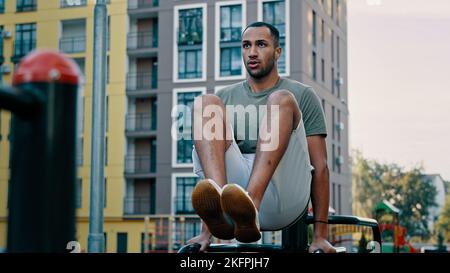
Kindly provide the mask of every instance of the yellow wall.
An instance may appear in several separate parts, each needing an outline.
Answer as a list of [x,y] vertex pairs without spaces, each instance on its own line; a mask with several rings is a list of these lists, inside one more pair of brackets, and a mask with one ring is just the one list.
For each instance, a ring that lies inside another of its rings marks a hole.
[[[124,173],[125,129],[125,110],[126,104],[125,81],[127,67],[126,46],[126,41],[128,26],[127,1],[113,1],[108,7],[108,13],[111,17],[111,34],[109,57],[110,55],[110,81],[106,88],[109,101],[108,162],[104,172],[107,179],[107,205],[104,211],[105,220],[104,229],[108,234],[107,252],[115,252],[117,245],[117,232],[128,232],[128,252],[140,252],[140,235],[144,228],[144,220],[123,221],[123,199],[125,187]],[[5,13],[0,15],[1,26],[12,33],[12,38],[4,40],[4,51],[5,63],[13,67],[10,61],[13,51],[13,46],[16,24],[25,23],[36,23],[37,48],[49,48],[58,49],[61,27],[60,20],[86,18],[86,49],[85,53],[70,54],[71,57],[85,57],[85,88],[84,143],[83,152],[84,166],[77,171],[82,178],[82,208],[77,209],[78,222],[77,227],[77,236],[81,244],[82,249],[87,249],[87,243],[90,191],[90,161],[92,96],[93,16],[93,9],[95,1],[88,1],[88,6],[73,8],[60,8],[60,0],[38,1],[38,10],[31,12],[16,13],[16,1],[5,1]],[[1,115],[0,168],[0,248],[6,248],[7,200],[9,172],[9,143],[7,139],[10,114],[2,110]],[[12,74],[3,75],[3,81],[6,85],[11,83]]]

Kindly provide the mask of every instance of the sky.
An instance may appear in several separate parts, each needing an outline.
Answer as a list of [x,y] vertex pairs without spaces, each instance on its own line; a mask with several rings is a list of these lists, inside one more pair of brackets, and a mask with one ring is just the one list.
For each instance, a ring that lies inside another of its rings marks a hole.
[[366,158],[377,160],[383,163],[395,163],[408,169],[417,166],[423,166],[426,173],[432,174],[437,173],[450,182],[450,0],[348,0],[348,63],[350,148],[360,150]]

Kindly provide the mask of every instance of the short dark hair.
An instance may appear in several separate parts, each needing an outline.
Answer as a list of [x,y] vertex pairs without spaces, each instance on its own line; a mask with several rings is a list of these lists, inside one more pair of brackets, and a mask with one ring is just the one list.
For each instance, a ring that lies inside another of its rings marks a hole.
[[279,47],[279,42],[280,36],[279,32],[277,28],[271,24],[265,22],[257,21],[259,22],[254,22],[250,24],[246,27],[242,33],[243,34],[248,28],[255,27],[264,27],[268,28],[272,37],[275,47]]

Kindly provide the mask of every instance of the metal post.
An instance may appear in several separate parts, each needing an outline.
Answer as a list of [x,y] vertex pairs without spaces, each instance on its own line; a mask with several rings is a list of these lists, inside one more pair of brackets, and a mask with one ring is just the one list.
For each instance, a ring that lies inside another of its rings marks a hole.
[[93,64],[92,117],[91,158],[91,180],[90,213],[90,220],[88,242],[88,252],[93,253],[104,253],[103,217],[104,199],[104,173],[105,127],[106,81],[106,57],[107,18],[107,11],[106,0],[97,0],[94,10],[94,43]]
[[11,145],[11,176],[8,218],[7,252],[67,252],[66,248],[69,242],[75,240],[75,180],[76,174],[75,159],[77,95],[80,71],[74,62],[58,52],[39,50],[31,53],[21,61],[15,73],[13,82],[14,88],[8,88],[0,87],[0,108],[11,110],[13,117],[11,134],[13,138]]

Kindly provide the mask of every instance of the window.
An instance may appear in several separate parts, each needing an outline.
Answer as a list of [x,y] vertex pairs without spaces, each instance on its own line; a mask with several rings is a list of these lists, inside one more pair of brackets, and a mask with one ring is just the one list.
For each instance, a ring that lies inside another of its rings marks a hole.
[[86,19],[76,19],[74,20],[65,20],[61,22],[61,28],[62,32],[60,42],[60,50],[65,53],[76,53],[85,52],[86,46]]
[[323,58],[321,60],[321,76],[322,82],[325,82],[325,62]]
[[83,137],[81,136],[78,137],[77,146],[77,166],[80,167],[83,165]]
[[335,106],[332,106],[332,138],[334,141],[335,137],[336,126],[335,117]]
[[333,66],[331,69],[331,90],[333,95],[334,95],[335,89],[335,74]]
[[118,234],[117,232],[117,253],[127,253],[128,235],[126,232],[122,233],[123,232],[119,232]]
[[30,23],[28,24],[20,24],[16,25],[16,31],[14,49],[14,55],[12,58],[12,63],[19,63],[20,59],[31,51],[36,47],[36,23]]
[[336,185],[333,181],[332,184],[332,206],[336,211],[336,187],[335,187]]
[[105,147],[104,151],[105,161],[104,163],[106,167],[108,164],[108,138],[106,135],[105,140]]
[[331,59],[332,63],[334,63],[334,32],[332,29],[331,34]]
[[192,202],[191,195],[194,188],[198,180],[198,177],[175,177],[176,186],[175,207],[175,214],[196,214],[192,206]]
[[4,8],[5,0],[0,0],[0,13],[4,13]]
[[316,12],[314,11],[312,11],[312,41],[314,49],[316,46],[317,48],[317,33],[316,31],[317,27]]
[[338,108],[337,113],[337,120],[339,127],[339,129],[337,131],[337,139],[340,143],[341,139],[341,128],[340,130],[341,126],[340,128],[341,118],[341,112]]
[[336,0],[336,22],[339,27],[340,21],[340,12],[341,14],[340,10],[341,6],[340,5],[340,0]]
[[313,80],[317,80],[317,55],[315,51],[313,51],[312,54],[312,76]]
[[60,7],[63,8],[75,7],[86,6],[87,2],[87,0],[60,0]]
[[175,81],[185,80],[189,81],[196,80],[206,80],[206,62],[205,58],[206,50],[206,32],[203,27],[206,23],[206,14],[203,13],[206,11],[206,4],[201,4],[200,7],[190,8],[185,8],[175,7],[175,17],[176,39],[175,37],[176,45],[174,48],[175,52],[174,56],[178,56],[178,58],[173,58],[175,63],[174,68],[176,72],[173,77]]
[[323,19],[322,18],[321,25],[321,42],[324,43],[325,41],[325,23]]
[[109,97],[107,94],[106,98],[105,111],[106,109],[105,114],[105,120],[106,132],[110,131],[109,130]]
[[338,167],[338,173],[341,173],[341,168],[343,161],[342,163],[341,154],[341,148],[342,147],[338,146],[338,157],[339,163],[337,167]]
[[[173,150],[172,161],[172,167],[192,167],[192,152],[193,146],[191,117],[193,109],[193,104],[195,97],[196,97],[207,92],[205,88],[199,88],[197,89],[174,89],[173,105],[178,111],[174,121],[174,126],[181,138],[173,141],[172,152]],[[186,106],[183,108],[179,108],[176,106]]]
[[31,11],[35,11],[37,7],[37,0],[17,0],[16,4],[16,8],[17,12],[24,12]]
[[325,99],[322,99],[321,103],[322,101],[322,106],[324,114],[326,114],[326,104]]
[[342,185],[338,184],[338,214],[342,214],[342,209],[341,204],[342,206],[341,197],[341,186]]
[[[107,179],[105,176],[104,180],[104,184],[103,199],[104,208],[106,208],[107,204]],[[106,243],[106,240],[105,241]]]
[[82,206],[82,180],[81,178],[77,178],[76,183],[76,208],[81,208]]
[[278,62],[278,70],[280,74],[288,74],[288,70],[286,62],[289,58],[288,57],[288,50],[287,46],[288,42],[286,33],[287,35],[288,28],[287,23],[289,19],[286,15],[286,2],[283,0],[279,0],[277,1],[263,1],[262,8],[262,21],[269,23],[275,26],[279,30],[280,34],[280,46],[282,49],[282,53],[280,58]]
[[336,50],[337,58],[337,68],[340,68],[340,38],[341,37],[337,36],[337,43],[336,47],[337,46]]
[[336,155],[335,144],[332,144],[332,171],[334,172],[336,168]]
[[218,53],[220,59],[216,61],[216,76],[218,72],[220,77],[232,77],[234,76],[243,77],[243,71],[242,67],[243,65],[241,57],[241,33],[243,29],[243,8],[241,4],[233,5],[222,5],[218,2],[216,10],[220,15],[218,18],[217,22],[220,28],[216,30],[219,36],[217,41],[219,49]]

